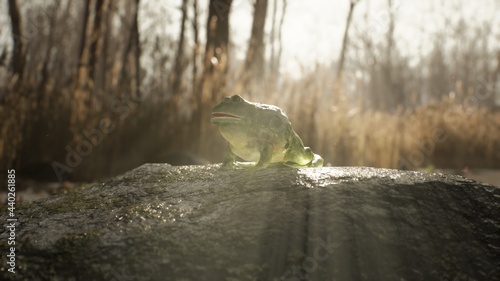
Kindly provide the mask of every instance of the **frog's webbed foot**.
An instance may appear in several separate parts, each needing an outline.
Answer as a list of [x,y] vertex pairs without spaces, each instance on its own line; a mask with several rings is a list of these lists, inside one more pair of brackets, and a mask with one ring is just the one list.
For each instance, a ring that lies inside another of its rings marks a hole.
[[237,166],[235,162],[223,162],[221,168],[232,169],[237,168]]
[[245,162],[235,161],[234,163],[234,167],[235,166],[240,168],[251,169],[256,166],[256,163],[254,162]]
[[248,162],[235,161],[231,162],[225,162],[222,164],[222,168],[229,169],[253,169],[256,165],[256,163],[254,162]]
[[311,167],[323,167],[324,161],[324,160],[320,155],[316,154],[314,154],[313,160],[310,162],[308,166]]
[[283,165],[291,168],[306,168],[310,166],[307,165],[301,165],[297,163],[293,162],[284,162]]
[[319,167],[323,167],[324,160],[323,159],[320,155],[313,153],[311,149],[308,147],[304,147],[304,151],[307,156],[300,159],[301,160],[300,164],[296,162],[292,161],[288,161],[284,163],[282,163],[286,166],[294,168],[298,168]]

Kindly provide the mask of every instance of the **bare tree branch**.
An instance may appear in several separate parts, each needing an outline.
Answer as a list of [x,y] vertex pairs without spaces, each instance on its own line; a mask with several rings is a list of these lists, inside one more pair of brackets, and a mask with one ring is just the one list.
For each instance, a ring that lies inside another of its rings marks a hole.
[[347,19],[346,20],[346,25],[343,38],[341,51],[339,55],[339,62],[337,70],[337,80],[341,79],[345,58],[345,54],[348,41],[348,34],[350,26],[352,19],[352,15],[355,7],[359,0],[351,0]]

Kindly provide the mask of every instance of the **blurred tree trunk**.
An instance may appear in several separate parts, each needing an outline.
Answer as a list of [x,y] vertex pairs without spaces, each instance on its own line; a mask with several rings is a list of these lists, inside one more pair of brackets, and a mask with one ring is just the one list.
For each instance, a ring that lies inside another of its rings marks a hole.
[[140,0],[136,0],[135,3],[135,9],[133,27],[134,55],[134,71],[135,89],[133,89],[136,94],[139,94],[141,84],[140,73],[140,59],[141,55],[140,36],[138,28],[138,16],[139,12]]
[[270,44],[269,42],[270,50],[270,61],[269,65],[270,79],[274,80],[277,75],[276,70],[274,65],[276,58],[276,41],[276,32],[277,10],[277,4],[278,0],[273,0],[272,17],[272,21],[270,39]]
[[387,34],[386,41],[386,55],[385,64],[382,69],[382,75],[384,76],[385,88],[383,96],[381,99],[382,100],[381,109],[386,111],[395,109],[398,105],[403,104],[402,97],[396,90],[394,83],[393,71],[394,69],[393,55],[394,41],[394,30],[395,26],[394,21],[394,8],[392,0],[388,0],[388,4],[389,18]]
[[[363,33],[361,39],[363,43],[363,48],[364,56],[362,60],[370,63],[364,63],[362,64],[364,71],[369,78],[370,76],[368,83],[363,83],[363,90],[360,97],[361,99],[360,103],[362,108],[361,110],[362,112],[367,109],[372,108],[374,103],[374,99],[372,94],[373,90],[370,84],[373,84],[372,75],[375,71],[374,67],[378,60],[373,49],[374,49],[374,44],[371,37],[371,34],[367,33]],[[366,26],[370,26],[372,24],[370,20],[370,3],[369,1],[365,3],[367,6],[363,18],[364,22],[362,23]]]
[[442,47],[445,46],[445,38],[442,36],[437,36],[434,40],[434,45],[432,50],[429,55],[429,66],[428,77],[426,83],[430,86],[428,92],[431,99],[439,100],[444,97],[447,96],[450,90],[450,82],[451,78],[449,74],[448,67],[446,61],[446,54]]
[[346,25],[343,38],[341,52],[340,51],[338,62],[339,60],[336,76],[337,74],[337,80],[340,80],[342,77],[343,68],[345,59],[345,55],[348,39],[348,34],[350,26],[352,19],[352,15],[355,7],[359,0],[351,0],[350,3],[349,9],[348,16],[346,20]]
[[391,77],[392,55],[392,51],[394,44],[394,18],[393,5],[392,0],[388,0],[389,20],[388,24],[386,54],[386,58],[388,66],[388,76]]
[[[209,7],[209,12],[207,24],[207,41],[205,49],[204,68],[204,77],[203,81],[205,85],[209,84],[214,87],[214,83],[206,83],[211,81],[210,76],[217,74],[223,74],[227,73],[229,33],[229,18],[230,6],[233,0],[210,0]],[[203,96],[203,101],[216,100],[216,98],[212,96]],[[209,91],[204,94],[213,94]],[[219,82],[224,82],[224,78]]]
[[193,0],[193,18],[192,22],[193,34],[194,45],[193,50],[193,56],[192,81],[192,85],[193,97],[197,96],[198,86],[198,59],[200,47],[199,39],[199,35],[198,12],[198,5],[197,0]]
[[182,0],[181,13],[182,11],[181,25],[179,35],[179,39],[175,59],[173,72],[172,70],[171,74],[172,96],[174,99],[174,104],[176,104],[181,84],[182,78],[185,68],[186,64],[184,51],[185,43],[185,29],[187,18],[187,8],[189,0]]
[[489,102],[489,106],[494,107],[496,103],[497,96],[498,94],[498,98],[500,101],[500,50],[498,50],[497,53],[497,63],[496,68],[493,73],[492,85],[491,89],[489,88],[486,90],[491,91],[488,100],[490,103]]
[[87,34],[89,22],[90,14],[90,10],[91,0],[87,0],[85,3],[84,12],[82,22],[82,30],[80,36],[79,48],[78,55],[78,69],[77,73],[78,77],[74,80],[79,80],[77,84],[79,85],[86,79],[87,75],[87,60],[88,56],[87,39]]
[[[103,34],[105,27],[106,20],[104,18],[109,5],[109,0],[97,0],[93,1],[89,0],[85,1],[84,12],[82,22],[82,31],[79,49],[79,63],[77,77],[75,80],[71,111],[71,128],[73,135],[73,141],[78,142],[81,137],[78,129],[82,123],[90,117],[89,110],[99,111],[101,104],[96,100],[96,96],[91,94],[95,94],[100,90],[95,88],[96,77],[95,73],[100,61],[106,57],[102,54],[103,42]],[[91,6],[93,2],[94,13],[91,13]],[[91,20],[92,15],[95,17]],[[98,78],[103,80],[103,77]]]
[[38,85],[37,96],[37,106],[39,106],[41,102],[45,95],[46,87],[47,82],[49,77],[49,64],[52,58],[52,49],[54,45],[55,38],[54,37],[56,32],[55,25],[57,21],[57,13],[60,6],[60,2],[56,1],[51,8],[53,12],[49,20],[49,29],[48,33],[47,46],[45,51],[44,60],[42,65],[41,74],[41,79]]
[[283,4],[281,16],[279,25],[278,30],[278,53],[276,57],[276,61],[274,67],[275,71],[279,73],[280,68],[281,64],[281,60],[283,48],[283,38],[282,33],[287,6],[288,1],[287,0],[283,0]]
[[264,31],[266,19],[268,0],[256,0],[254,6],[254,11],[252,29],[243,69],[242,69],[240,81],[241,85],[241,89],[247,89],[252,80],[258,81],[262,79],[264,75]]
[[85,1],[84,12],[82,20],[82,30],[80,36],[79,48],[78,55],[79,61],[81,64],[85,49],[86,47],[87,39],[87,35],[88,23],[90,15],[90,10],[91,0],[87,0],[89,1]]
[[[272,93],[276,92],[276,88],[278,85],[279,70],[277,66],[278,65],[277,50],[278,43],[281,44],[281,38],[278,39],[276,38],[281,36],[281,30],[277,30],[283,26],[278,27],[278,0],[271,0],[273,1],[271,30],[269,46],[270,48],[270,57],[267,71],[268,71],[266,84],[269,88],[268,91]],[[284,0],[283,3],[284,7],[286,4],[286,0]]]
[[228,68],[229,21],[229,17],[232,0],[209,0],[209,10],[207,22],[207,35],[203,67],[203,72],[200,85],[201,89],[197,104],[197,116],[195,116],[196,123],[195,128],[198,128],[199,136],[198,151],[203,152],[209,148],[207,141],[211,107],[224,96],[227,95],[226,82],[226,76]]
[[334,87],[333,98],[333,104],[338,106],[340,99],[340,90],[342,83],[343,75],[343,71],[346,51],[348,39],[348,34],[350,26],[352,19],[352,15],[355,7],[359,0],[351,0],[350,3],[348,14],[346,21],[346,25],[343,38],[341,51],[340,52],[338,62],[339,60]]
[[105,0],[95,0],[93,25],[92,32],[90,36],[89,58],[88,65],[88,71],[90,79],[94,79],[94,73],[97,62],[98,56],[98,52],[100,48],[102,40],[101,39],[101,25],[103,13],[104,4]]
[[129,33],[129,36],[122,61],[122,67],[119,82],[121,88],[129,79],[130,81],[126,88],[126,91],[129,91],[138,97],[140,86],[140,57],[141,55],[140,40],[138,28],[138,14],[139,10],[140,0],[135,0],[134,10],[132,22]]
[[500,50],[498,50],[497,53],[497,67],[493,73],[493,90],[492,97],[493,101],[492,104],[494,104],[495,100],[495,94],[496,94],[500,95]]
[[103,85],[97,80],[103,79],[102,75],[95,75],[101,60],[105,59],[105,55],[103,52],[103,46],[104,36],[103,36],[106,32],[106,21],[107,12],[109,4],[109,0],[96,0],[94,11],[94,19],[92,32],[90,38],[89,56],[88,67],[88,76],[91,80],[93,82],[89,85],[92,93],[96,95],[102,90],[97,87],[97,85]]
[[14,87],[8,91],[4,95],[3,90],[0,96],[0,118],[1,122],[0,131],[0,160],[0,178],[4,183],[7,179],[7,169],[18,169],[20,165],[20,161],[19,156],[24,136],[28,104],[26,97],[20,88],[23,84],[22,81],[25,64],[24,50],[21,17],[18,4],[16,0],[8,0],[8,10],[11,23],[11,33],[13,44],[11,59],[9,67],[12,75],[11,85]]
[[282,33],[283,27],[287,6],[287,0],[283,0],[283,4],[281,8],[281,12],[278,23],[278,0],[273,0],[273,7],[272,22],[270,38],[270,47],[271,51],[269,65],[269,81],[272,81],[271,84],[274,88],[277,77],[279,73],[281,58],[282,51],[283,47],[282,38]]
[[[116,57],[116,52],[109,52],[110,48],[110,44],[115,40],[119,40],[122,38],[113,38],[112,30],[114,26],[112,26],[115,13],[111,0],[106,10],[104,27],[106,29],[102,31],[103,37],[103,43],[102,50],[103,58],[100,60],[98,77],[100,77],[99,82],[97,86],[102,92],[107,93],[112,91],[111,85],[114,78],[113,65],[115,61]],[[106,101],[110,99],[110,95],[103,95],[102,100],[104,103],[108,103]]]
[[17,80],[16,85],[20,85],[23,75],[24,67],[25,63],[24,52],[23,37],[21,17],[17,0],[8,0],[8,4],[9,14],[11,22],[11,31],[13,43],[13,48],[11,62],[10,66],[12,71],[13,76]]

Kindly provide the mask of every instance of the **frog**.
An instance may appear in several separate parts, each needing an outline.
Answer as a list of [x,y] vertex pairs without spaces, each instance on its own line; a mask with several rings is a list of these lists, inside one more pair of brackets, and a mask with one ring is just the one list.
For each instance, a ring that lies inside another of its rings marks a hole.
[[[233,95],[225,98],[212,109],[211,122],[217,126],[222,136],[228,143],[224,160],[222,167],[239,168],[262,169],[271,166],[281,165],[294,168],[322,167],[324,161],[322,157],[314,153],[309,147],[305,147],[302,140],[294,130],[285,112],[277,106],[247,101],[239,95]],[[244,160],[238,162],[238,158]]]

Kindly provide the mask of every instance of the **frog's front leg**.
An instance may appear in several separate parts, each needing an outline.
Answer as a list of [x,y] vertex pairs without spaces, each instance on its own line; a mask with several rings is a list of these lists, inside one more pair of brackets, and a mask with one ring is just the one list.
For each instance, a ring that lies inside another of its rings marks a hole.
[[236,156],[232,151],[230,145],[231,144],[228,144],[226,149],[224,161],[222,166],[225,167],[230,168],[234,168],[236,165]]

